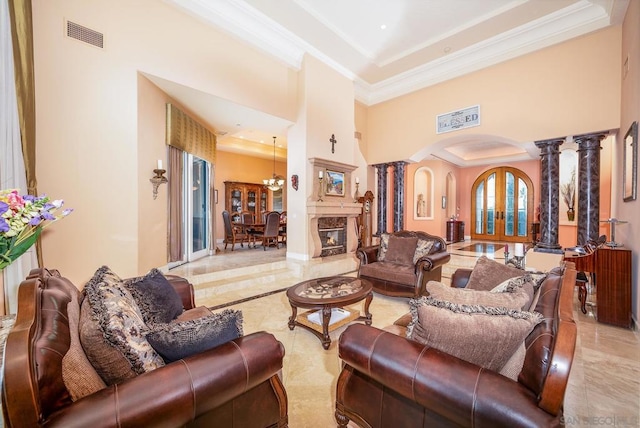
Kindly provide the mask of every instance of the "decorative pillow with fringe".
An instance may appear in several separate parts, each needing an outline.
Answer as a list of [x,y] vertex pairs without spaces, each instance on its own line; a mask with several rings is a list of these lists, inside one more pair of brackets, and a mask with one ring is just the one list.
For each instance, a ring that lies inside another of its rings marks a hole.
[[543,318],[541,314],[506,308],[458,304],[428,297],[422,297],[417,299],[411,299],[409,303],[412,316],[412,321],[407,328],[407,337],[411,339],[490,370],[499,372],[518,349],[532,330]]
[[243,322],[242,311],[227,309],[218,313],[214,313],[201,318],[185,321],[175,321],[164,324],[154,324],[147,336],[148,341],[167,363],[174,361],[205,351],[242,336],[243,332],[242,324]]
[[106,340],[122,352],[125,357],[131,364],[133,371],[139,374],[153,370],[164,365],[164,361],[151,346],[145,336],[149,330],[133,297],[120,278],[107,267],[103,265],[85,286],[84,290],[92,311],[92,317],[98,320]]
[[453,288],[436,281],[429,281],[426,286],[429,296],[435,299],[448,301],[459,304],[486,306],[501,307],[512,309],[528,309],[533,295],[533,290],[531,286],[531,296],[523,287],[515,288],[510,292],[495,293],[487,291],[475,290],[469,290],[465,288]]

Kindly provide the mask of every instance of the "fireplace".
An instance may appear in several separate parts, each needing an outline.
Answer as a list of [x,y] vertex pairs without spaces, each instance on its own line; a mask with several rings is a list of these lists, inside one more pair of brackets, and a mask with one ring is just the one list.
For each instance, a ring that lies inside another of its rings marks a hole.
[[318,228],[317,228],[321,245],[321,252],[320,256],[323,257],[346,253],[347,217],[322,217],[318,219]]
[[351,185],[351,175],[356,166],[325,159],[315,158],[308,159],[313,167],[312,177],[322,177],[321,171],[325,176],[327,171],[342,173],[342,179],[344,186],[343,191],[335,193],[325,192],[325,188],[319,188],[323,181],[315,180],[308,196],[307,203],[307,218],[309,226],[308,232],[309,244],[309,254],[313,258],[355,253],[358,244],[357,219],[362,210],[362,204],[354,201],[353,193],[355,189]]

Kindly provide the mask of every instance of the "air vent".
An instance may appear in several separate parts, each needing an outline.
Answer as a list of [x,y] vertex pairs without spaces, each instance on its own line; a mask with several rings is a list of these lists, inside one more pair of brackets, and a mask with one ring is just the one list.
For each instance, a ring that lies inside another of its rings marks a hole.
[[104,38],[103,34],[73,22],[67,20],[67,36],[100,48],[104,48]]

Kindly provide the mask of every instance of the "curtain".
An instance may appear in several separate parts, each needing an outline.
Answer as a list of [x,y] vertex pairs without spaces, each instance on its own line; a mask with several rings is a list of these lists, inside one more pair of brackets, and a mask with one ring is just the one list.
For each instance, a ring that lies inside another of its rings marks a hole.
[[207,129],[197,121],[184,112],[168,102],[167,107],[167,121],[166,144],[196,156],[209,162],[215,165],[216,139],[215,134]]
[[169,146],[168,187],[169,199],[168,247],[169,262],[177,262],[183,260],[183,236],[182,232],[183,218],[182,206],[183,196],[183,151],[173,146]]
[[[31,2],[0,0],[0,53],[1,57],[0,82],[0,104],[0,144],[0,189],[17,188],[23,193],[35,194],[35,174],[32,174],[33,187],[28,186],[26,167],[30,167],[33,173],[35,170],[35,143],[26,145],[26,138],[21,140],[21,135],[34,135],[33,103],[21,103],[21,98],[33,99],[33,67],[31,41]],[[17,312],[17,287],[31,269],[38,266],[37,250],[33,247],[0,273],[0,282],[2,286],[0,293],[0,314],[3,315]],[[26,48],[28,60],[14,66],[14,57],[18,62]],[[31,120],[21,120],[25,111]],[[30,75],[31,79],[24,79],[23,72]],[[17,23],[12,20],[13,16],[17,16]],[[16,27],[25,31],[13,31]],[[21,125],[30,131],[21,130]],[[24,161],[27,157],[32,163]],[[17,42],[16,39],[21,39],[23,43]],[[27,80],[31,80],[31,84],[27,84]],[[14,49],[19,50],[14,54]]]

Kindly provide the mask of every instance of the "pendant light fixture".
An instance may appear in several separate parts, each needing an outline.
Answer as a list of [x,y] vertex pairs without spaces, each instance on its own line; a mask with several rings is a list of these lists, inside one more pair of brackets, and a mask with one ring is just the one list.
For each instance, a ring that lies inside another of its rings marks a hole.
[[281,190],[285,182],[284,176],[276,175],[275,168],[275,162],[276,164],[275,155],[276,142],[276,138],[274,135],[273,140],[273,173],[272,178],[267,179],[263,179],[263,183],[269,190],[276,191]]

